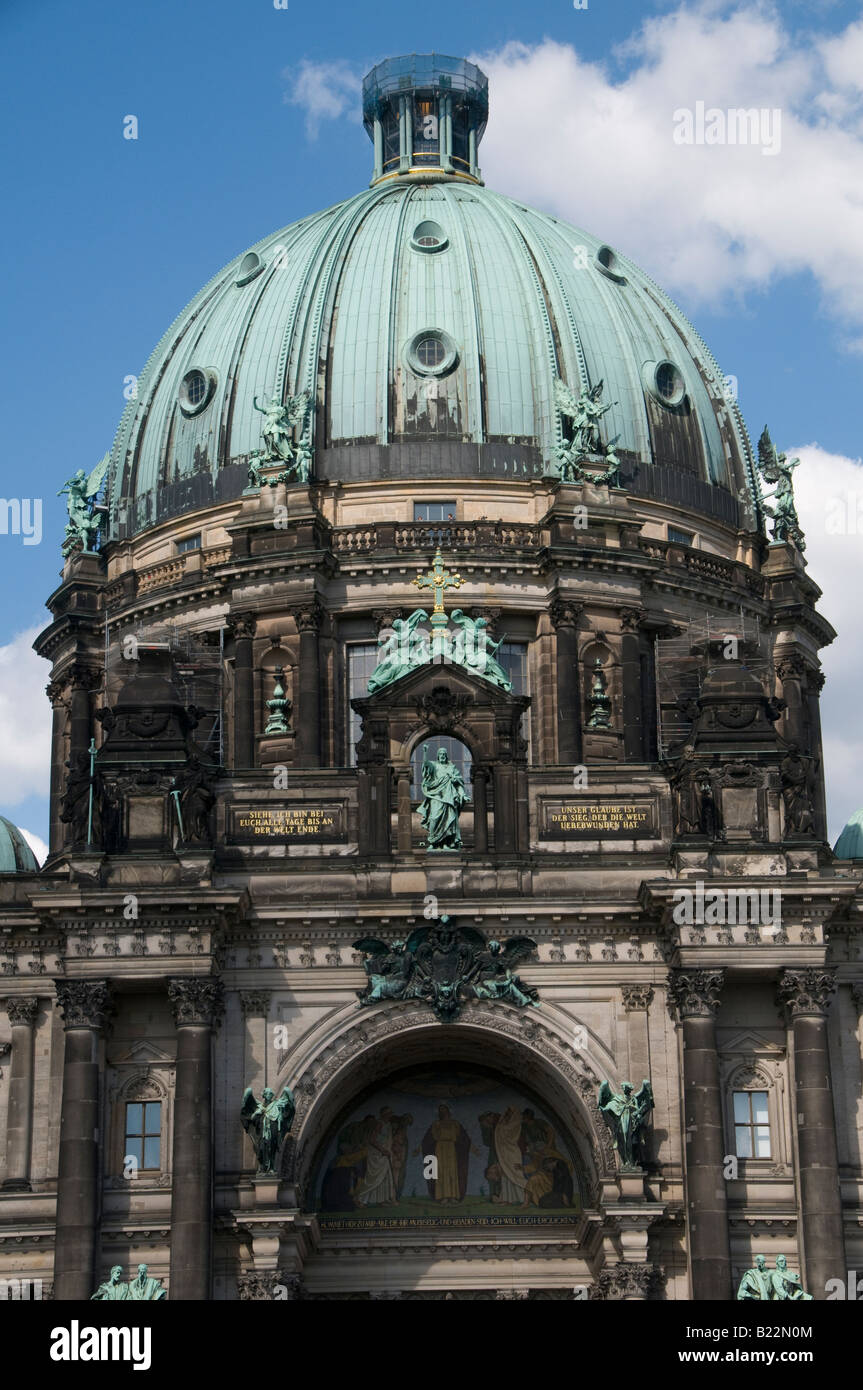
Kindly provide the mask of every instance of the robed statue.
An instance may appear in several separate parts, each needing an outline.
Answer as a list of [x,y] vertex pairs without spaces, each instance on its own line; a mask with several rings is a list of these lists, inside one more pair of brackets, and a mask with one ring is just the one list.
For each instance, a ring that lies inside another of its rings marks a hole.
[[428,744],[423,746],[423,758],[421,780],[422,802],[420,808],[420,821],[426,831],[428,850],[460,850],[462,843],[458,821],[459,814],[468,800],[468,795],[461,772],[450,760],[445,748],[439,749],[435,761],[428,759]]
[[643,1165],[644,1152],[641,1133],[649,1113],[655,1107],[650,1081],[645,1079],[640,1090],[635,1094],[633,1084],[624,1080],[620,1093],[614,1093],[607,1079],[602,1082],[599,1089],[598,1106],[612,1134],[614,1144],[623,1170],[640,1169]]
[[802,553],[805,549],[805,543],[794,500],[792,471],[800,464],[800,458],[787,459],[786,453],[777,453],[766,425],[758,442],[758,458],[759,470],[763,479],[775,487],[773,493],[763,493],[763,499],[772,498],[774,505],[764,507],[765,512],[773,519],[773,540],[777,542],[792,541]]
[[250,1138],[258,1160],[257,1174],[276,1174],[276,1159],[283,1141],[290,1131],[295,1112],[295,1102],[291,1091],[286,1085],[277,1100],[272,1088],[264,1087],[260,1101],[256,1101],[251,1087],[247,1087],[244,1093],[241,1108],[241,1119],[243,1126]]
[[760,1254],[756,1256],[756,1266],[746,1270],[741,1278],[736,1297],[738,1301],[768,1301],[772,1295],[771,1275],[766,1266],[766,1257]]
[[91,1296],[90,1301],[124,1301],[129,1298],[128,1285],[122,1278],[123,1272],[122,1266],[113,1266],[111,1270],[108,1280],[99,1285],[95,1293]]
[[788,1270],[786,1257],[782,1255],[777,1256],[775,1269],[771,1271],[767,1269],[765,1256],[760,1254],[756,1256],[756,1266],[746,1270],[741,1278],[736,1297],[738,1301],[811,1301],[813,1296],[805,1292],[802,1287],[799,1274]]
[[167,1292],[161,1285],[161,1279],[148,1276],[148,1266],[142,1263],[137,1266],[137,1276],[128,1283],[128,1298],[132,1301],[158,1301],[167,1299]]

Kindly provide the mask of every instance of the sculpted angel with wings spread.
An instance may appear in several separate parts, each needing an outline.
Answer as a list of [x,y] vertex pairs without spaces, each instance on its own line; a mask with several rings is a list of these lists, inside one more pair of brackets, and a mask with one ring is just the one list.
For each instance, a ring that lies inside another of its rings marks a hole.
[[625,1080],[621,1086],[621,1093],[614,1093],[608,1080],[602,1082],[599,1089],[598,1106],[612,1134],[614,1145],[619,1157],[622,1170],[642,1168],[644,1153],[641,1132],[650,1112],[655,1106],[650,1080],[645,1079],[640,1090],[635,1094],[633,1084]]
[[265,416],[262,428],[262,437],[265,445],[264,460],[269,461],[279,460],[292,464],[295,460],[293,433],[295,429],[301,433],[309,413],[310,405],[309,391],[305,391],[296,396],[288,397],[284,403],[276,396],[272,396],[268,403],[259,406],[257,396],[253,397],[253,407]]
[[522,1007],[530,1005],[539,1006],[538,991],[533,987],[525,984],[513,970],[513,966],[535,954],[536,944],[532,939],[525,937],[511,937],[502,944],[496,940],[490,940],[486,949],[477,955],[473,969],[468,979],[472,985],[475,996],[480,999],[502,999]]
[[800,462],[800,458],[787,459],[786,453],[777,453],[766,425],[758,441],[758,454],[759,470],[764,480],[775,487],[773,492],[763,494],[764,498],[774,498],[774,507],[765,506],[766,513],[773,518],[773,540],[778,541],[793,541],[801,552],[806,548],[794,501],[792,473]]
[[99,528],[104,507],[97,507],[95,500],[107,475],[111,453],[107,453],[88,475],[80,468],[73,477],[66,482],[57,495],[67,495],[68,521],[65,530],[62,554],[67,555],[80,544],[85,551],[90,548],[90,540]]
[[291,1091],[286,1085],[277,1100],[272,1088],[264,1087],[260,1101],[256,1101],[250,1086],[244,1092],[241,1108],[241,1121],[252,1142],[258,1161],[258,1174],[276,1174],[276,1161],[279,1150],[292,1125],[295,1112],[295,1102]]

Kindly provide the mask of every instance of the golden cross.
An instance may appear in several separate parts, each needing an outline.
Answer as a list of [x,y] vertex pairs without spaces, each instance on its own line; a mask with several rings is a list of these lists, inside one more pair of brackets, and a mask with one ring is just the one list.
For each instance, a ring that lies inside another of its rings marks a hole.
[[450,574],[446,569],[439,545],[435,552],[432,570],[426,575],[418,574],[412,583],[420,589],[427,587],[432,589],[434,594],[434,604],[433,615],[441,614],[445,612],[443,604],[443,596],[445,588],[458,588],[465,582],[459,574]]

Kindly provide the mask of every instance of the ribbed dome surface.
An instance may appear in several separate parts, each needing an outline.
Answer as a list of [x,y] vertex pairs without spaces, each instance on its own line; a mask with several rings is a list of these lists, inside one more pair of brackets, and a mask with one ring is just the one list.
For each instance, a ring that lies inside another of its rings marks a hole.
[[[226,266],[184,309],[152,354],[121,422],[112,455],[111,536],[129,535],[170,515],[242,492],[249,452],[260,447],[262,415],[254,409],[253,398],[312,393],[313,478],[455,477],[553,473],[563,423],[555,406],[554,379],[559,374],[575,394],[604,381],[602,401],[615,403],[602,422],[603,440],[615,440],[625,482],[639,492],[687,503],[736,524],[738,491],[752,486],[751,451],[736,406],[726,401],[719,367],[683,315],[643,272],[590,235],[470,182],[409,180],[382,182],[347,201],[273,234]],[[204,404],[181,395],[192,371],[207,385]],[[656,371],[677,386],[677,399],[662,399]]]
[[18,827],[6,818],[0,815],[0,873],[37,872],[39,867],[36,857]]

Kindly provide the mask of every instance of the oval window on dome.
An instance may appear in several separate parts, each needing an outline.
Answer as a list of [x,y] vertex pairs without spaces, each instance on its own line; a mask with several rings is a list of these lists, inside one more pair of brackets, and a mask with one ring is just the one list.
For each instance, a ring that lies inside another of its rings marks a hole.
[[216,383],[215,372],[211,369],[192,368],[183,377],[180,388],[179,400],[182,411],[187,415],[195,415],[204,409],[212,397]]
[[264,270],[265,262],[257,253],[250,250],[242,259],[238,267],[234,283],[238,286],[242,286],[248,283]]
[[597,269],[607,277],[620,284],[626,284],[626,277],[618,257],[612,248],[607,245],[602,245],[596,251],[594,260]]
[[656,362],[644,363],[643,378],[645,386],[654,399],[669,408],[678,406],[685,400],[686,388],[682,372],[675,364],[667,359]]
[[441,329],[426,329],[414,335],[408,346],[407,353],[408,364],[414,373],[425,376],[442,376],[453,370],[457,363],[458,357],[456,345],[450,336]]
[[434,253],[443,250],[448,244],[448,239],[443,229],[437,222],[430,220],[424,220],[415,227],[412,235],[411,242],[413,248],[421,252]]

